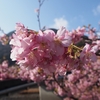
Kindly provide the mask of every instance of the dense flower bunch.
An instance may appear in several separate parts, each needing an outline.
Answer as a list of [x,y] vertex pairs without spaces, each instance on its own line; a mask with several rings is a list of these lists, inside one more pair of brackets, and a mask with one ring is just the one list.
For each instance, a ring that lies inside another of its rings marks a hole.
[[[100,40],[98,40],[89,44],[86,43],[86,45],[82,47],[78,47],[77,44],[82,38],[81,38],[87,31],[83,26],[83,28],[79,28],[73,31],[69,31],[67,30],[63,27],[57,31],[57,33],[56,34],[53,30],[49,30],[41,31],[37,32],[32,30],[27,29],[23,24],[17,23],[16,30],[15,34],[13,34],[13,38],[11,39],[10,43],[12,46],[11,54],[11,58],[13,61],[17,61],[17,63],[20,67],[20,71],[18,73],[21,77],[20,76],[21,79],[32,80],[39,83],[40,82],[45,81],[45,83],[48,87],[48,89],[52,89],[53,90],[59,95],[65,98],[65,100],[88,100],[86,99],[94,100],[95,97],[97,99],[95,100],[100,100],[100,60],[97,60],[96,52],[100,49]],[[88,31],[90,35],[90,39],[95,39],[96,37],[97,36],[93,34],[93,31]]]
[[16,32],[17,33],[13,34],[13,39],[11,39],[10,44],[12,45],[11,58],[14,62],[16,60],[19,65],[34,69],[39,69],[36,71],[39,71],[39,75],[41,72],[45,77],[45,75],[49,75],[54,72],[57,71],[61,71],[58,73],[65,74],[67,70],[75,69],[77,68],[81,68],[86,65],[91,64],[91,62],[95,62],[97,60],[97,56],[95,54],[98,50],[100,45],[99,42],[97,42],[91,45],[87,44],[84,47],[80,48],[74,45],[77,43],[78,43],[81,38],[81,36],[83,36],[85,32],[85,28],[78,28],[77,30],[70,32],[63,27],[61,29],[60,28],[56,34],[54,31],[50,30],[36,32],[31,30],[29,30],[22,25],[23,24],[18,23],[16,28]]
[[20,78],[20,74],[18,74],[19,72],[19,67],[17,66],[13,66],[9,67],[8,62],[6,60],[1,63],[3,64],[0,64],[0,81],[5,80],[12,79],[16,79]]
[[[94,62],[92,65],[86,65],[81,69],[80,70],[76,69],[72,70],[62,77],[61,76],[58,78],[58,74],[60,73],[57,73],[51,77],[48,77],[46,81],[45,82],[46,86],[47,84],[47,89],[52,90],[56,91],[54,92],[56,93],[64,98],[64,100],[100,100],[100,57],[95,64]],[[55,77],[56,75],[57,77]]]

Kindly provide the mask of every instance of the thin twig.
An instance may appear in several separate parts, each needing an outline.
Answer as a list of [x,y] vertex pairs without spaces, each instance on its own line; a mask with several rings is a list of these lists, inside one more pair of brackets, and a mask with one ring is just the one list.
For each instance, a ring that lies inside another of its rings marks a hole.
[[42,0],[38,0],[39,4],[39,7],[37,16],[39,27],[40,31],[41,30],[41,26],[40,15],[41,6],[42,6],[45,0],[40,1]]

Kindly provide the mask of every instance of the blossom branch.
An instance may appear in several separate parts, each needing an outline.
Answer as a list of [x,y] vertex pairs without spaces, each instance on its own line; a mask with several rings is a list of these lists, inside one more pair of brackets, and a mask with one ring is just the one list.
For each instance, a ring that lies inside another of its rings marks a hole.
[[[54,80],[62,90],[66,92],[66,95],[68,95],[68,90],[67,92],[65,88],[63,87],[65,86],[60,85],[60,82],[56,80],[58,79],[55,78],[55,73],[53,73],[53,76]],[[76,98],[71,94],[70,98],[74,100],[79,100]],[[69,87],[69,89],[70,89],[70,88]]]

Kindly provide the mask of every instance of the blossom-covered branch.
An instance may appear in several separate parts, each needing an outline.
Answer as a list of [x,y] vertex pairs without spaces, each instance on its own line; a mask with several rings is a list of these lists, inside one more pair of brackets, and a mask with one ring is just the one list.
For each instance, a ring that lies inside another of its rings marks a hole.
[[31,80],[38,83],[45,82],[45,85],[46,83],[48,89],[53,90],[65,100],[87,100],[85,99],[95,100],[92,98],[96,98],[98,100],[100,99],[100,79],[99,81],[100,75],[100,59],[96,54],[97,51],[100,50],[100,40],[96,39],[90,43],[85,43],[85,45],[79,46],[78,47],[78,43],[82,40],[82,38],[87,31],[84,27],[80,28],[77,28],[77,29],[73,31],[69,31],[64,27],[60,28],[56,33],[52,30],[38,31],[37,33],[36,31],[27,29],[23,24],[19,23],[17,23],[16,30],[11,39],[10,44],[12,48],[11,53],[11,58],[13,61],[17,61],[18,66],[14,67],[8,67],[8,65],[6,61],[3,62],[0,66],[0,80],[5,80],[11,78],[16,79],[14,78],[19,78],[23,80],[27,80],[29,81]]

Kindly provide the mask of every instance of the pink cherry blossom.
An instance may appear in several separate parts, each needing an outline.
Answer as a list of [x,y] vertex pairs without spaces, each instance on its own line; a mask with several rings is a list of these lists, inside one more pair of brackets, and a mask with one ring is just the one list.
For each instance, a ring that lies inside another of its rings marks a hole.
[[71,43],[72,42],[72,38],[69,33],[65,28],[66,27],[61,27],[57,32],[57,33],[55,37],[55,41],[61,42],[64,47],[68,47]]
[[85,46],[79,47],[75,44],[79,42],[82,38],[81,38],[85,33],[86,32],[85,28],[77,28],[76,30],[70,31],[67,30],[63,27],[58,30],[57,33],[51,30],[40,31],[36,32],[37,31],[30,30],[23,25],[24,24],[17,23],[16,30],[15,34],[13,34],[13,38],[11,38],[10,44],[12,48],[10,57],[13,61],[17,61],[18,66],[14,67],[9,67],[7,61],[3,62],[0,66],[0,80],[3,80],[11,78],[19,78],[23,80],[27,80],[29,81],[31,80],[38,83],[43,82],[47,85],[47,89],[52,90],[54,90],[56,94],[60,96],[66,100],[85,100],[89,99],[94,100],[95,97],[98,100],[100,99],[100,94],[98,89],[100,89],[100,63],[99,59],[96,54],[97,51],[100,50],[99,40],[95,40],[93,39],[91,44],[86,44]]
[[[97,59],[95,52],[97,51],[98,50],[94,47],[92,47],[88,44],[86,44],[83,49],[80,55],[80,59],[85,61],[84,62],[84,63],[88,62],[89,64],[89,60],[93,62],[95,62]],[[95,50],[96,50],[96,51],[95,51]]]

